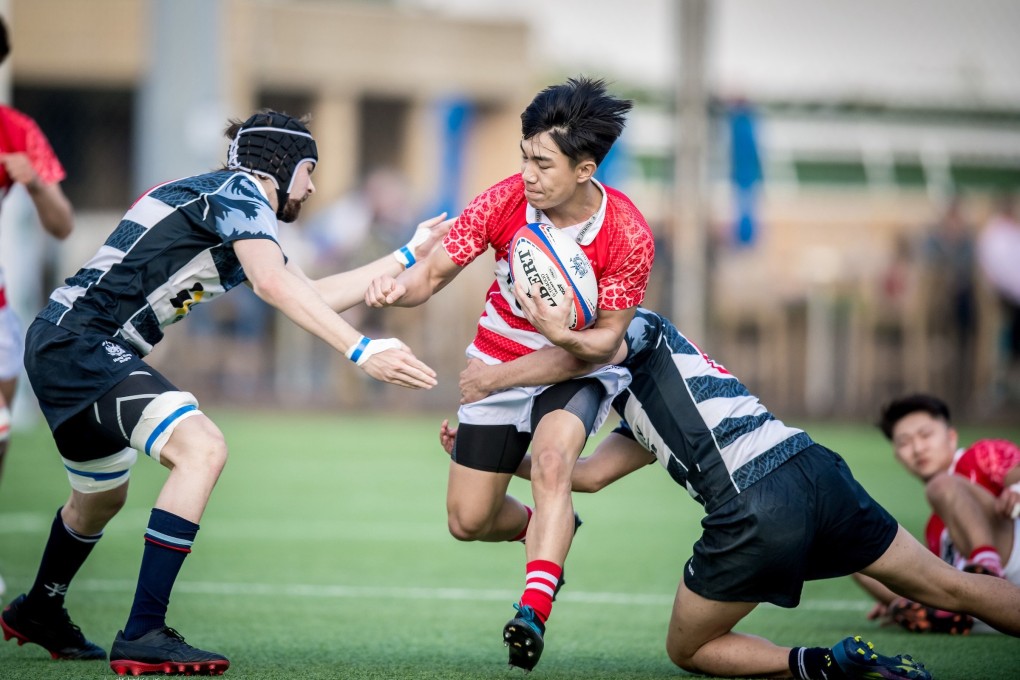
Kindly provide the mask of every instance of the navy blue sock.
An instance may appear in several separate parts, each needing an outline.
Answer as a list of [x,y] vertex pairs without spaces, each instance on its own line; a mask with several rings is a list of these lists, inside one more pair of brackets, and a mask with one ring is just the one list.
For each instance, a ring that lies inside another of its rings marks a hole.
[[788,662],[790,670],[794,677],[799,680],[847,680],[846,676],[832,658],[832,650],[827,648],[816,648],[798,647],[791,649]]
[[30,607],[48,607],[59,608],[63,607],[68,586],[102,535],[102,532],[93,536],[82,535],[67,527],[61,519],[61,507],[56,513],[35,581],[26,598]]
[[159,508],[153,508],[145,535],[145,544],[137,587],[130,615],[124,630],[124,637],[129,640],[137,639],[152,630],[165,626],[165,618],[173,585],[186,557],[189,553],[200,526]]

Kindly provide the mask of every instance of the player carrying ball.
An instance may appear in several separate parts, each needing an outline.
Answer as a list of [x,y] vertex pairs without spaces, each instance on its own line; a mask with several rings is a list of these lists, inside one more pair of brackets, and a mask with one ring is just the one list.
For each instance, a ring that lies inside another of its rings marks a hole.
[[[522,114],[521,171],[478,195],[457,219],[442,244],[424,261],[397,277],[385,277],[371,283],[365,299],[370,306],[417,306],[450,282],[465,267],[491,247],[495,252],[495,280],[488,290],[476,335],[466,352],[469,359],[486,364],[506,362],[551,344],[526,318],[518,303],[526,301],[529,291],[520,280],[513,289],[509,282],[508,247],[516,231],[527,223],[548,223],[575,238],[589,259],[598,281],[598,314],[592,328],[565,333],[556,341],[571,355],[588,362],[604,364],[611,358],[645,293],[654,255],[653,236],[642,215],[625,195],[598,182],[593,175],[624,128],[624,116],[633,104],[607,94],[604,81],[579,78],[540,91]],[[447,501],[450,534],[461,541],[526,541],[526,584],[515,615],[503,630],[510,664],[531,670],[537,663],[544,646],[545,625],[562,578],[563,565],[579,520],[573,511],[569,487],[570,472],[587,439],[607,416],[612,398],[627,384],[627,371],[609,367],[551,386],[547,383],[507,390],[459,409],[460,428],[450,467]],[[532,484],[534,510],[506,493],[510,479],[531,444],[535,462]]]

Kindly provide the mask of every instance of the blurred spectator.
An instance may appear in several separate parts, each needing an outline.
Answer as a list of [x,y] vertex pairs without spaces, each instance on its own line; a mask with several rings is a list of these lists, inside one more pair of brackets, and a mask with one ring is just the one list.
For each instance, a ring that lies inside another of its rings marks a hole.
[[947,377],[946,393],[955,409],[963,407],[970,396],[974,366],[974,342],[976,327],[976,303],[975,280],[976,262],[974,228],[965,219],[959,197],[950,201],[941,217],[929,229],[922,244],[921,253],[928,293],[928,323],[932,331],[948,339],[947,354],[953,359],[946,362]]
[[[346,270],[391,252],[408,241],[407,225],[412,223],[415,215],[408,179],[400,172],[392,168],[382,167],[369,172],[358,187],[315,214],[304,224],[304,233],[317,257],[310,269],[320,275]],[[386,315],[379,310],[361,305],[348,311],[344,317],[362,329],[370,336],[382,333]]]
[[891,258],[881,275],[880,284],[883,305],[900,315],[906,312],[912,300],[918,286],[916,261],[912,239],[905,233],[895,234]]
[[313,215],[304,225],[305,237],[312,243],[316,258],[312,266],[323,274],[346,270],[351,263],[362,263],[392,251],[407,241],[407,225],[411,223],[414,215],[408,182],[400,172],[389,168],[380,168],[369,173],[359,187]]
[[998,377],[998,381],[1007,398],[1019,398],[1016,387],[1020,380],[1020,224],[1016,212],[1016,196],[1009,194],[1000,198],[995,211],[979,235],[977,249],[979,262],[983,273],[1000,300],[1004,314],[1002,335],[1004,365]]

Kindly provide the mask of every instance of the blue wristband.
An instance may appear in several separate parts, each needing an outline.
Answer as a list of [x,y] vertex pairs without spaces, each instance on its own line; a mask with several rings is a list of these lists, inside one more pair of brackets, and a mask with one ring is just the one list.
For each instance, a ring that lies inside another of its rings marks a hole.
[[415,264],[416,260],[412,251],[406,246],[404,246],[393,253],[396,259],[402,263],[407,268],[408,268]]
[[366,336],[362,335],[359,341],[348,353],[348,358],[354,362],[357,363],[366,348],[370,342],[370,339]]

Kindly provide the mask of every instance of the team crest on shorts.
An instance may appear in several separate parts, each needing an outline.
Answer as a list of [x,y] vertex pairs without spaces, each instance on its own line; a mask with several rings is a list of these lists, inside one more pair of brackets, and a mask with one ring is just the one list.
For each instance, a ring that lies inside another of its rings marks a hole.
[[105,350],[110,356],[113,362],[118,363],[124,363],[131,360],[131,355],[121,346],[111,341],[105,340],[102,345]]

